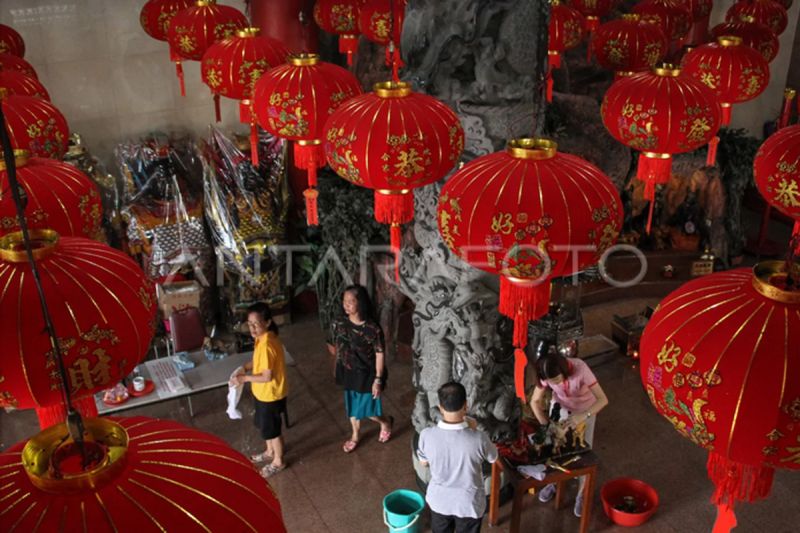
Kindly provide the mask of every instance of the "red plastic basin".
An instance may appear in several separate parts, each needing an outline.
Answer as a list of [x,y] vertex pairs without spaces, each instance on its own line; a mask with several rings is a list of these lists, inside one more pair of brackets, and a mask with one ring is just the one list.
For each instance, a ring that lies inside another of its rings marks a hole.
[[[657,509],[659,501],[658,495],[654,488],[643,481],[631,478],[617,478],[604,484],[601,490],[601,498],[604,510],[607,516],[617,525],[629,527],[639,526],[648,520]],[[643,511],[636,513],[627,513],[614,508],[617,506],[623,504],[625,495],[633,497],[636,503],[636,507]]]

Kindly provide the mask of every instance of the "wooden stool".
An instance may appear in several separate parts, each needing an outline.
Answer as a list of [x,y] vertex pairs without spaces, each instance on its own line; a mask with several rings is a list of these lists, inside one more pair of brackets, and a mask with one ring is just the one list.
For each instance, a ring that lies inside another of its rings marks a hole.
[[548,471],[545,478],[541,481],[523,476],[503,456],[492,464],[492,474],[490,494],[489,517],[489,524],[494,527],[497,523],[499,505],[500,477],[503,471],[513,486],[514,492],[511,517],[510,533],[519,533],[519,528],[524,496],[530,488],[540,489],[551,483],[556,483],[557,489],[555,499],[556,510],[561,507],[564,482],[582,476],[587,476],[583,491],[583,507],[580,524],[580,533],[586,533],[589,527],[598,462],[598,458],[592,451],[582,453],[579,460],[566,466],[569,473],[556,470]]

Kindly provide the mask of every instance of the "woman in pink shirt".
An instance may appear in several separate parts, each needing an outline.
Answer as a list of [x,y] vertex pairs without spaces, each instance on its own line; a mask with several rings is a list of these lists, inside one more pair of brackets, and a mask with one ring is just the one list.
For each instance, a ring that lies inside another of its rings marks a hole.
[[[530,403],[533,412],[538,421],[544,426],[551,422],[548,413],[557,402],[561,408],[561,415],[556,422],[562,420],[566,411],[567,424],[573,427],[585,422],[584,440],[588,445],[592,444],[596,414],[608,405],[608,399],[587,364],[579,358],[566,358],[553,352],[537,361],[539,383],[535,388]],[[553,483],[540,490],[539,501],[546,502],[551,500],[555,494],[556,488]],[[574,509],[575,515],[581,517],[583,502],[582,496],[583,492],[579,490]],[[549,388],[552,393],[550,410],[546,404],[546,392]],[[581,489],[585,480],[582,476],[579,481]]]

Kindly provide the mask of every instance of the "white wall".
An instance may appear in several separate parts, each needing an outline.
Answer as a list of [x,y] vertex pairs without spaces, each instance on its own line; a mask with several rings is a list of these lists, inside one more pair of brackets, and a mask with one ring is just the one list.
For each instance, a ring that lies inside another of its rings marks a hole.
[[[205,135],[207,125],[214,120],[213,102],[208,87],[200,81],[199,61],[184,62],[187,97],[181,97],[173,63],[169,61],[168,44],[148,37],[139,24],[139,13],[146,0],[0,0],[0,22],[14,27],[22,36],[26,45],[25,57],[36,69],[53,102],[64,114],[72,131],[80,133],[89,149],[107,163],[111,163],[113,147],[119,142],[153,130],[168,128],[185,128],[197,135]],[[222,125],[248,131],[244,125],[238,126],[238,103],[222,97]],[[242,0],[220,0],[220,4],[228,4],[244,11]]]
[[[789,11],[789,23],[787,28],[779,38],[780,42],[780,50],[778,55],[770,64],[770,82],[766,90],[757,98],[748,102],[734,105],[730,128],[744,128],[749,130],[750,134],[760,139],[763,135],[763,125],[766,121],[775,119],[782,111],[783,103],[783,94],[786,84],[789,66],[792,58],[793,46],[798,24],[798,14],[800,10],[800,1],[795,1]],[[715,0],[711,18],[711,27],[723,22],[728,8],[733,4],[735,0]]]

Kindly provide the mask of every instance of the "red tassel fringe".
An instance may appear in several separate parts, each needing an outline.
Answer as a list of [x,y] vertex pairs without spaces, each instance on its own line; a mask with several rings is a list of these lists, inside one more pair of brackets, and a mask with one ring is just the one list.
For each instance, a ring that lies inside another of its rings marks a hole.
[[250,125],[250,138],[251,160],[252,165],[257,168],[259,165],[258,142],[258,127],[254,121]]
[[[67,417],[66,405],[60,401],[59,403],[51,406],[36,408],[36,413],[39,420],[40,428],[43,430],[51,426],[65,422]],[[92,395],[88,395],[77,399],[72,399],[72,403],[75,409],[85,418],[94,418],[98,416],[97,406]]]
[[339,52],[347,54],[347,63],[350,68],[353,64],[353,58],[358,48],[358,35],[339,35]]
[[644,154],[640,154],[638,162],[637,175],[637,179],[646,182],[652,179],[655,184],[661,184],[668,183],[671,175],[671,171],[672,159],[671,155],[666,158],[650,157]]
[[515,320],[514,346],[523,347],[527,344],[527,326],[518,328],[531,320],[535,320],[547,314],[550,302],[550,283],[546,280],[536,285],[531,282],[513,282],[505,276],[500,276],[500,292],[499,311],[504,315]]
[[552,103],[553,89],[553,82],[552,71],[549,70],[546,79],[546,100],[548,103]]
[[400,224],[407,223],[413,220],[414,214],[414,198],[412,192],[386,194],[375,190],[374,197],[374,201],[375,219],[379,222],[386,224]]
[[214,101],[215,113],[215,118],[217,123],[221,122],[220,96],[220,95],[215,93],[213,96]]
[[732,109],[732,105],[722,105],[721,108],[722,112],[721,117],[721,124],[725,126],[729,125],[731,121]]
[[715,166],[716,162],[717,151],[719,142],[719,136],[714,136],[710,141],[708,145],[708,150],[706,164],[708,166]]
[[319,225],[319,221],[317,204],[318,192],[315,188],[307,188],[303,193],[305,200],[307,223],[308,226],[315,226]]
[[523,349],[517,348],[514,352],[514,371],[515,393],[518,398],[523,402],[527,400],[525,392],[525,372],[527,364],[527,357]]
[[240,123],[246,124],[250,124],[252,120],[252,110],[251,112],[252,100],[239,100],[239,117]]
[[729,533],[737,524],[736,517],[732,507],[724,504],[717,504],[717,516],[711,533]]
[[765,498],[770,494],[774,476],[774,468],[758,465],[750,465],[731,460],[715,452],[710,452],[707,464],[707,470],[709,477],[715,486],[715,490],[710,501],[716,504],[725,504],[732,507],[738,502],[751,502]]
[[548,53],[548,58],[549,64],[551,69],[556,69],[561,67],[562,59],[561,54],[557,52],[553,53]]
[[[791,116],[791,105],[793,98],[789,98],[786,94],[784,97],[784,104],[781,116],[779,122],[779,130],[789,125],[790,120]],[[800,100],[798,100],[798,112],[800,112]]]
[[180,88],[181,96],[184,97],[186,96],[185,84],[183,66],[182,68],[182,63],[179,59],[176,63],[176,73],[179,79]]

